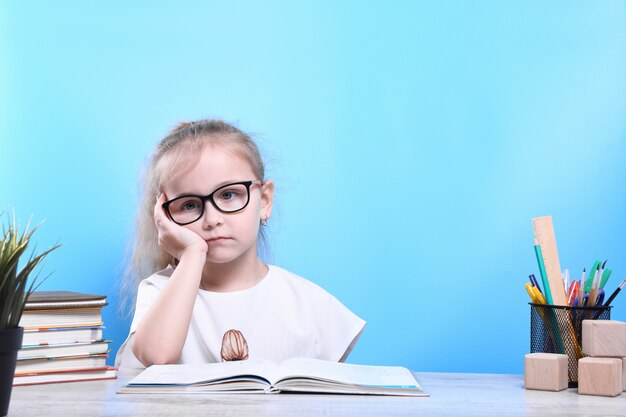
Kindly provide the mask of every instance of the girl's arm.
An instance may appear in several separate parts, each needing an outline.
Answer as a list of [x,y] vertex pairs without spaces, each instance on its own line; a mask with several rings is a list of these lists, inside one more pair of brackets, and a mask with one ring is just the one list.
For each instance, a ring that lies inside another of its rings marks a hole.
[[190,321],[206,258],[207,244],[201,237],[192,231],[177,225],[169,220],[162,211],[161,205],[167,198],[162,195],[158,198],[155,208],[155,220],[159,233],[159,246],[178,259],[178,264],[164,289],[141,320],[133,337],[132,351],[139,361],[146,366],[157,364],[177,363],[187,336]]

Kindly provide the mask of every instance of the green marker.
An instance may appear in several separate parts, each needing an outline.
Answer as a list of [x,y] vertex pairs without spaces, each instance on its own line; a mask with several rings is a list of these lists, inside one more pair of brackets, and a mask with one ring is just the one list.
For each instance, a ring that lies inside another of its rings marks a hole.
[[600,260],[596,260],[592,267],[589,271],[589,273],[586,280],[584,284],[584,292],[588,293],[590,292],[594,277],[594,272],[595,274],[596,269],[598,269],[600,265]]
[[535,243],[534,247],[539,268],[540,274],[544,288],[545,297],[548,305],[553,305],[553,301],[547,276],[543,259],[541,248],[536,239],[535,238]]
[[610,276],[612,271],[611,269],[606,269],[603,274],[600,286],[600,288],[604,288],[604,287]]

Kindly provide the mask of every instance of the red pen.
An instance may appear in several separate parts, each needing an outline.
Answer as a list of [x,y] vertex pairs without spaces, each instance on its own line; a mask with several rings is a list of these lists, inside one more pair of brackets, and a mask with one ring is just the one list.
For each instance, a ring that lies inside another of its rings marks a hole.
[[568,298],[567,303],[570,307],[571,306],[574,300],[578,297],[580,289],[580,283],[576,280],[574,280],[571,284],[569,289],[568,292]]

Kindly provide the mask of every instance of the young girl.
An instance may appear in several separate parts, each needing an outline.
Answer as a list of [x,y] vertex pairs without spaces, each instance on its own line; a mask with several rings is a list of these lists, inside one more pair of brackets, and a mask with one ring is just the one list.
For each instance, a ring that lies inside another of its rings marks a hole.
[[139,214],[135,249],[132,260],[136,277],[147,277],[138,286],[135,312],[128,338],[117,353],[116,367],[145,367],[154,364],[179,363],[204,363],[251,359],[268,359],[278,362],[291,357],[307,357],[344,362],[366,324],[331,295],[313,283],[281,268],[263,263],[257,254],[257,241],[272,214],[274,182],[264,178],[264,166],[257,147],[250,137],[235,127],[218,120],[201,120],[179,125],[160,142],[149,164],[143,198]]

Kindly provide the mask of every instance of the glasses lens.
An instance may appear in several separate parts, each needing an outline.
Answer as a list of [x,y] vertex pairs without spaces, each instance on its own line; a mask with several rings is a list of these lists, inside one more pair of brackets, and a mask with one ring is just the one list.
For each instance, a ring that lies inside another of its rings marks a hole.
[[178,223],[187,223],[195,221],[202,215],[203,209],[203,203],[201,199],[197,197],[182,197],[175,200],[169,205],[169,212],[173,220]]
[[214,203],[221,211],[230,212],[241,210],[248,202],[248,189],[245,185],[239,184],[232,184],[234,185],[229,185],[217,190],[213,196]]

